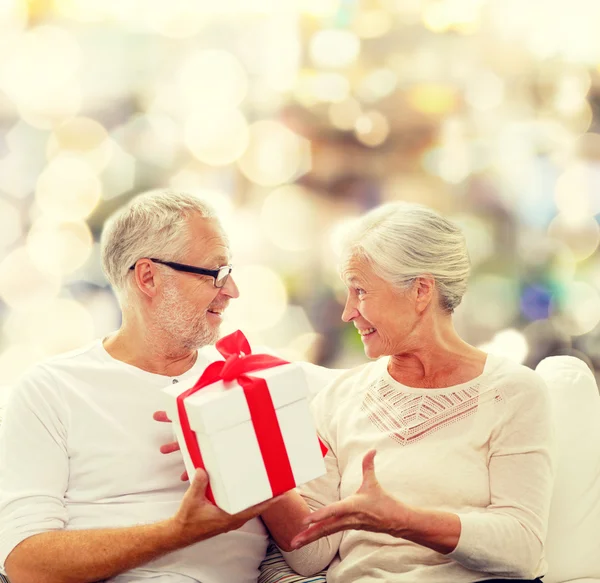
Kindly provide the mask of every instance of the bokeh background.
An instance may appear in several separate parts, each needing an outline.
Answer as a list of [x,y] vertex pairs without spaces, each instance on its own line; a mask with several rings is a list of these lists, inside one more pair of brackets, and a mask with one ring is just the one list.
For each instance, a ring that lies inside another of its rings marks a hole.
[[425,203],[461,223],[467,235],[474,268],[469,290],[454,319],[465,340],[532,366],[549,354],[576,354],[600,371],[600,260],[598,256],[600,199],[600,2],[596,0],[217,0],[0,0],[0,387],[0,404],[12,382],[32,363],[109,333],[120,325],[117,305],[99,266],[98,240],[104,219],[137,192],[164,187],[185,190],[209,199],[221,212],[232,240],[236,277],[243,296],[231,305],[224,331],[242,328],[254,343],[271,346],[291,358],[305,358],[327,366],[344,367],[365,361],[360,341],[353,328],[339,321],[345,291],[336,271],[336,232],[345,221],[384,201],[403,200]]

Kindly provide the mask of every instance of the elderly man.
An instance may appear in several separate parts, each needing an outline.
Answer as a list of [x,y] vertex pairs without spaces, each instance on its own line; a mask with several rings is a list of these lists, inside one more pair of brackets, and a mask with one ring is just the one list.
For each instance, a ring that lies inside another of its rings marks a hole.
[[[114,583],[149,581],[156,583],[254,583],[266,546],[266,529],[256,516],[268,506],[268,502],[233,516],[206,502],[206,473],[199,471],[190,487],[179,479],[182,468],[181,456],[161,456],[160,445],[173,441],[170,426],[153,421],[153,413],[162,408],[161,388],[202,372],[212,357],[197,349],[216,341],[225,308],[239,293],[231,273],[228,240],[212,210],[193,196],[163,191],[138,196],[106,223],[102,239],[102,265],[122,308],[122,326],[115,334],[75,351],[36,365],[21,381],[12,394],[0,432],[0,562],[13,583],[83,583],[107,580]],[[273,522],[279,523],[289,504],[300,504],[294,497],[269,510]],[[289,539],[297,525],[283,525],[279,530]],[[316,370],[318,384],[329,378],[331,372]]]

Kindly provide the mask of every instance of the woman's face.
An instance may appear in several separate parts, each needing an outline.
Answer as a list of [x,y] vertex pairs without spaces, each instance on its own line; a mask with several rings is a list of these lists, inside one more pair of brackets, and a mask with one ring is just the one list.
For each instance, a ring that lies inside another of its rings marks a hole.
[[370,358],[377,358],[384,355],[398,354],[407,348],[418,320],[416,306],[410,290],[399,290],[376,274],[367,260],[353,256],[348,261],[342,273],[342,277],[348,289],[347,301],[342,316],[343,321],[353,323],[361,337],[366,355]]

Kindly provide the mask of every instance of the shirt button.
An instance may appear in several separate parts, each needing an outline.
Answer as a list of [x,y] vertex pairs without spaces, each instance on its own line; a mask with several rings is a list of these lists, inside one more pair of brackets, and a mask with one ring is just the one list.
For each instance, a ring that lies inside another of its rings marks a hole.
[[175,384],[179,382],[178,379],[174,378],[172,381],[172,384]]

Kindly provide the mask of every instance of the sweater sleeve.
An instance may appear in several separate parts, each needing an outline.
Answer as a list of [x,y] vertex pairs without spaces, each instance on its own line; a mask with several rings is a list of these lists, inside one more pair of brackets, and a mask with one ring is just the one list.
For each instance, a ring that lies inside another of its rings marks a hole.
[[457,548],[448,556],[467,568],[509,578],[533,579],[545,573],[545,564],[543,553],[554,475],[554,443],[550,399],[547,387],[539,376],[523,367],[506,385],[502,393],[505,408],[503,417],[492,433],[488,460],[491,504],[480,512],[459,513],[461,532]]
[[60,400],[50,375],[41,367],[37,367],[14,388],[8,401],[3,422],[0,428],[0,565],[2,569],[8,555],[19,543],[35,534],[64,528],[68,519],[64,501],[68,480],[68,456],[66,442],[67,435],[65,409]]
[[[326,401],[327,390],[322,390],[313,400],[311,404],[313,415],[320,437],[329,450],[324,458],[327,474],[302,486],[298,490],[312,511],[340,500],[340,473],[337,457],[333,447],[335,442],[331,434],[331,416],[327,414],[328,408]],[[337,533],[318,540],[295,551],[287,552],[282,551],[283,556],[290,567],[303,576],[310,576],[327,567],[338,552],[343,533]]]

